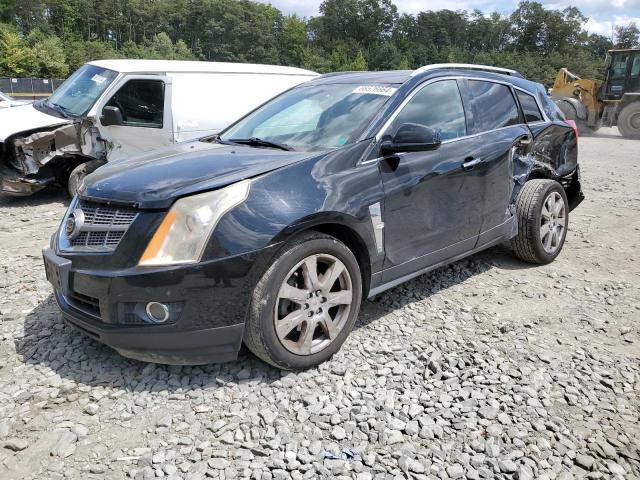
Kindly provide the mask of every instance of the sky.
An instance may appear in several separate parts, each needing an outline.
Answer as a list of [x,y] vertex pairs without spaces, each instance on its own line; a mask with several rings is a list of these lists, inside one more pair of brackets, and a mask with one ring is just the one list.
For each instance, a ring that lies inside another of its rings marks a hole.
[[[583,0],[572,2],[568,2],[564,0],[538,0],[549,8],[562,9],[568,6],[577,6],[589,19],[585,26],[589,32],[611,36],[612,25],[625,25],[634,20],[640,27],[640,0]],[[420,11],[441,9],[460,10],[469,10],[478,9],[486,13],[494,11],[504,14],[510,14],[516,7],[519,0],[440,0],[433,2],[422,0],[393,0],[400,13],[415,13]],[[266,3],[270,3],[287,14],[297,13],[299,16],[308,17],[318,14],[318,7],[323,0],[262,0]]]

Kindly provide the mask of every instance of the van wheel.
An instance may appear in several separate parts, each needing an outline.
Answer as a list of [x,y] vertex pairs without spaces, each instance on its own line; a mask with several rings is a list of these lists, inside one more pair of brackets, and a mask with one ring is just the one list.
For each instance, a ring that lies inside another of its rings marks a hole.
[[255,288],[245,327],[244,342],[253,353],[264,361],[282,369],[293,370],[303,370],[317,365],[329,359],[343,344],[350,332],[358,316],[362,294],[362,280],[359,265],[352,252],[341,242],[333,237],[318,233],[305,233],[284,247],[268,267]]
[[547,264],[554,260],[559,254],[562,249],[566,236],[568,225],[568,202],[564,189],[557,181],[537,179],[526,182],[517,197],[515,202],[518,225],[518,235],[511,240],[511,247],[516,257],[527,262],[539,264]]
[[623,108],[618,117],[617,124],[619,131],[625,138],[636,139],[640,139],[640,101],[635,102],[630,104]]
[[105,163],[98,160],[92,160],[87,162],[86,162],[79,165],[74,168],[69,175],[67,183],[67,190],[70,196],[73,197],[77,194],[77,191],[82,182],[85,177],[94,171],[99,167]]

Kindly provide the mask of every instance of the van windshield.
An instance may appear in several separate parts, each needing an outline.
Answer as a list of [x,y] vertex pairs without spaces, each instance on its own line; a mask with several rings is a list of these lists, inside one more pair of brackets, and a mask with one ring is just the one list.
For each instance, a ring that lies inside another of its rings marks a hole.
[[69,115],[80,116],[86,114],[96,101],[119,74],[115,71],[92,65],[85,65],[80,68],[70,77],[46,100],[46,104],[52,108],[60,110]]
[[[394,87],[386,85],[327,84],[297,87],[277,97],[229,128],[219,137],[222,142],[242,141],[254,146],[264,146],[268,143],[283,145],[299,151],[310,151],[336,148],[355,142],[374,116],[395,91]],[[249,138],[255,141],[248,143]]]

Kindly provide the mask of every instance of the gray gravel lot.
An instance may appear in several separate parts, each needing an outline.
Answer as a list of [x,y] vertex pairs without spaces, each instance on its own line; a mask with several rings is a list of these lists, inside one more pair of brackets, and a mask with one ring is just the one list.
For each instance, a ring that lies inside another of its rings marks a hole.
[[[494,248],[396,288],[363,305],[360,321],[340,352],[328,363],[304,373],[283,373],[245,354],[235,363],[197,367],[170,367],[131,361],[63,325],[41,265],[40,250],[55,229],[68,201],[61,194],[51,193],[24,200],[0,199],[0,479],[241,478],[263,479],[336,478],[468,478],[566,479],[575,478],[640,478],[640,143],[622,139],[615,130],[604,129],[597,137],[580,139],[586,201],[571,214],[569,235],[562,256],[550,266],[534,267],[514,260],[503,247]],[[338,453],[347,446],[360,454],[348,460],[323,458],[325,452]]]

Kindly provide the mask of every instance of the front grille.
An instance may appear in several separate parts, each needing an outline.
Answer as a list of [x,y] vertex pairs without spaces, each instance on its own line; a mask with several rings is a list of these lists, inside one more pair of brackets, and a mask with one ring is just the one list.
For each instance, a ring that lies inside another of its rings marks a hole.
[[100,304],[99,299],[72,291],[70,291],[66,297],[67,302],[72,306],[81,311],[90,315],[100,317]]
[[136,217],[137,211],[101,206],[81,201],[79,206],[84,212],[86,225],[100,225],[114,227],[128,227]]
[[91,202],[75,200],[72,205],[66,218],[72,216],[78,221],[79,214],[78,209],[82,212],[82,220],[76,233],[69,240],[64,229],[64,224],[61,230],[61,246],[63,250],[80,251],[109,252],[115,250],[124,235],[139,213],[135,209],[120,207],[113,207]]
[[107,247],[113,249],[116,247],[126,231],[116,230],[118,231],[82,231],[70,244],[75,247]]

